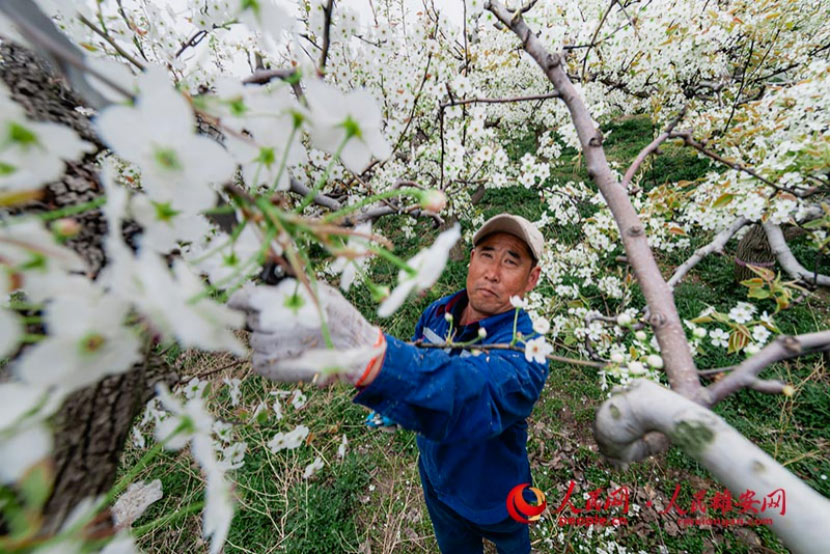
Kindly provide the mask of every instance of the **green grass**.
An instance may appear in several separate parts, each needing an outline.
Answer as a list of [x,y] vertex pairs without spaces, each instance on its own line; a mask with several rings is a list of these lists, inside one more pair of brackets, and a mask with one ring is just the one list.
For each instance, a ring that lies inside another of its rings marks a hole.
[[[436,552],[436,545],[419,486],[415,434],[403,431],[390,434],[369,430],[362,424],[367,411],[351,402],[352,391],[341,385],[322,390],[300,385],[309,402],[297,412],[283,399],[283,417],[258,422],[251,417],[259,402],[274,403],[273,391],[296,389],[294,385],[277,385],[250,373],[245,364],[210,377],[215,386],[206,397],[215,416],[236,423],[236,439],[249,443],[244,466],[233,472],[238,507],[225,552]],[[529,451],[535,485],[546,493],[551,508],[558,506],[571,480],[576,482],[578,506],[584,502],[581,494],[599,488],[626,486],[639,513],[630,512],[630,523],[606,537],[580,528],[560,528],[550,515],[532,528],[532,541],[539,551],[578,551],[582,545],[591,552],[613,540],[628,551],[701,552],[786,551],[770,529],[679,528],[675,517],[647,506],[648,500],[665,506],[679,483],[678,504],[688,507],[696,491],[706,490],[709,498],[722,488],[702,466],[677,448],[618,472],[603,462],[591,435],[595,411],[605,398],[595,369],[552,363],[545,388],[529,420]],[[761,375],[794,384],[796,393],[790,398],[743,391],[722,402],[714,411],[825,496],[829,494],[829,361],[818,356],[776,364]],[[682,318],[695,318],[708,304],[725,311],[746,297],[747,290],[734,281],[732,255],[706,257],[676,289],[676,304]],[[140,475],[142,479],[161,478],[166,496],[149,509],[138,525],[203,498],[199,470],[186,453],[170,453]],[[392,335],[409,340],[420,313],[431,302],[464,286],[468,260],[463,251],[463,260],[450,262],[438,283],[422,296],[411,300],[383,325]],[[655,133],[647,118],[629,118],[603,127],[607,156],[623,170]],[[695,180],[708,166],[680,148],[669,144],[652,160],[642,180],[646,189],[676,180]],[[139,545],[148,551],[205,552],[199,515],[194,515],[145,536]],[[537,220],[544,209],[535,190],[511,187],[488,190],[476,208],[487,218],[504,210]],[[432,241],[437,232],[431,221],[419,220],[410,239],[400,232],[405,216],[382,218],[374,229],[394,241],[397,255],[407,258]],[[828,297],[812,297],[786,311],[779,319],[783,333],[801,333],[827,327]],[[547,187],[586,177],[585,167],[576,152],[567,150],[554,165]],[[272,453],[265,444],[277,431],[287,431],[302,423],[310,427],[308,443],[295,450]],[[186,375],[222,366],[225,360],[172,349],[167,354]],[[656,256],[665,276],[710,238],[697,235],[686,250]],[[723,367],[742,360],[704,342],[699,367]],[[583,240],[580,227],[552,225],[543,232],[571,246]],[[367,271],[375,283],[392,284],[399,270],[374,260]],[[229,374],[243,378],[241,404],[233,408],[220,378]],[[375,306],[364,287],[354,287],[347,297],[373,321]],[[536,146],[533,134],[507,145],[508,156],[515,161]],[[795,252],[802,264],[812,268],[814,255],[805,237],[795,238]],[[317,457],[324,461],[324,468],[310,479],[302,479],[303,469]],[[615,310],[615,302],[604,303],[590,287],[587,300],[594,308]],[[613,259],[618,251],[604,258],[607,271],[620,275],[623,267]],[[122,466],[129,467],[142,452],[129,447]],[[349,441],[346,458],[339,459],[336,453],[343,434]],[[754,301],[760,310],[773,311],[773,301]],[[630,305],[642,306],[645,300],[636,288]],[[595,208],[586,202],[579,207],[588,216]],[[553,288],[544,282],[539,290],[550,295]],[[562,344],[557,353],[571,355]],[[825,256],[818,267],[829,267]],[[737,248],[734,240],[725,251]]]

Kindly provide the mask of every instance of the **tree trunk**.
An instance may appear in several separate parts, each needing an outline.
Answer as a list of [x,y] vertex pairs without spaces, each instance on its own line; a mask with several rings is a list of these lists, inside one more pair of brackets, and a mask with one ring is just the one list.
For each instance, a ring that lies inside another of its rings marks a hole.
[[[71,395],[54,418],[55,442],[53,457],[55,472],[54,488],[45,508],[44,532],[49,533],[56,531],[76,504],[84,498],[106,492],[113,485],[121,452],[135,416],[152,396],[154,384],[162,380],[173,383],[177,377],[162,357],[148,349],[148,356],[126,373],[106,378],[98,383]],[[65,85],[62,79],[49,71],[49,63],[24,48],[4,41],[0,48],[0,77],[32,119],[60,123],[73,128],[83,138],[103,148],[93,131],[88,118],[74,108],[84,105]],[[80,162],[67,164],[67,171],[61,179],[47,186],[41,199],[26,206],[17,212],[41,212],[92,200],[101,194],[94,153]],[[66,244],[86,260],[93,278],[107,262],[102,242],[107,232],[107,222],[100,210],[96,209],[74,217],[82,226],[81,232]],[[139,230],[135,224],[126,224],[122,230],[128,240]]]
[[734,272],[735,278],[738,282],[756,277],[758,276],[748,266],[749,263],[769,269],[774,269],[775,257],[769,245],[767,237],[761,225],[755,224],[750,228],[739,242],[734,260]]

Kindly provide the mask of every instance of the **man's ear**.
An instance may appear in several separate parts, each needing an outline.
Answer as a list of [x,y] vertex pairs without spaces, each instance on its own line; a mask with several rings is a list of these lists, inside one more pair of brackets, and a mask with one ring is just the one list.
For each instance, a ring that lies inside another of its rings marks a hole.
[[530,272],[528,277],[527,282],[525,289],[525,293],[530,292],[535,287],[538,282],[540,275],[541,271],[541,267],[537,264]]

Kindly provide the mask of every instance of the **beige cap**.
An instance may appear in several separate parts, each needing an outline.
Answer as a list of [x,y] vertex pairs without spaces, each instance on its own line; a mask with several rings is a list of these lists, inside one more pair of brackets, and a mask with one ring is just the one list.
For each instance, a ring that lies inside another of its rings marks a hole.
[[508,214],[499,214],[486,221],[473,237],[473,244],[476,245],[481,239],[494,232],[504,232],[515,236],[522,240],[527,244],[535,259],[540,260],[544,247],[544,240],[541,232],[530,222],[524,218],[519,216]]

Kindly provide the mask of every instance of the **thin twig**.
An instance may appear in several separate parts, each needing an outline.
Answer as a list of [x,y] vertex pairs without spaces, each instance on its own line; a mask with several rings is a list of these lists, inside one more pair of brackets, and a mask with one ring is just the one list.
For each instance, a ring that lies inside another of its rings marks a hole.
[[297,69],[291,68],[293,69],[281,69],[259,70],[243,80],[243,84],[265,84],[274,79],[286,80],[296,75]]
[[322,43],[320,59],[318,66],[319,73],[323,74],[326,66],[328,52],[330,45],[330,29],[332,21],[332,16],[334,0],[328,0],[326,5],[324,8],[324,22]]
[[[487,353],[490,350],[508,350],[521,352],[525,352],[526,348],[506,343],[484,344],[475,345],[441,344],[426,343],[419,341],[406,343],[423,348],[436,348],[441,349],[450,348],[454,349],[477,350],[482,351]],[[605,363],[564,357],[550,354],[545,356],[548,359],[564,363],[589,367],[600,368],[606,367],[609,364]]]
[[743,66],[740,85],[735,99],[732,104],[731,111],[722,130],[723,135],[727,132],[731,122],[735,114],[737,108],[741,101],[742,92],[746,84],[747,71],[752,59],[754,44],[754,39],[752,38],[747,58]]
[[180,379],[179,384],[184,383],[194,378],[200,379],[200,380],[208,376],[218,373],[236,366],[249,360],[245,358],[243,359],[238,359],[231,362],[218,368],[214,368],[194,375],[190,375],[184,376]]
[[[612,7],[617,3],[617,0],[612,0],[606,10],[598,24],[592,37],[590,40],[590,44],[595,44],[598,35],[607,17],[611,11]],[[583,83],[585,78],[587,65],[588,57],[592,49],[587,49],[586,53],[583,59],[582,66],[580,81]]]
[[738,162],[732,162],[720,156],[714,152],[708,149],[701,143],[692,138],[692,131],[687,131],[671,133],[669,138],[676,139],[683,139],[686,145],[694,148],[698,151],[714,160],[724,164],[731,168],[745,173],[780,191],[789,193],[801,198],[805,198],[817,192],[818,187],[810,187],[802,191],[798,191],[780,186],[768,179],[762,176],[753,170]]
[[142,71],[146,68],[142,63],[135,59],[132,55],[127,52],[110,36],[108,32],[97,27],[94,23],[90,21],[83,15],[79,13],[78,17],[81,22],[102,38],[109,44],[123,57],[130,62],[137,68]]
[[197,31],[188,39],[182,43],[180,47],[175,54],[174,58],[178,58],[187,48],[197,46],[207,35],[209,31],[202,29]]
[[[408,117],[404,128],[400,134],[395,146],[391,151],[395,153],[400,146],[414,118],[416,109],[424,86],[428,78],[430,65],[432,58],[432,52],[428,53],[427,61],[419,87],[413,101],[413,105],[409,117]],[[392,155],[387,159],[393,159]]]
[[454,106],[463,105],[474,103],[505,103],[542,100],[561,97],[558,92],[527,96],[523,96],[503,98],[474,98],[458,100],[453,99],[449,102],[440,105],[440,108],[443,109]]

